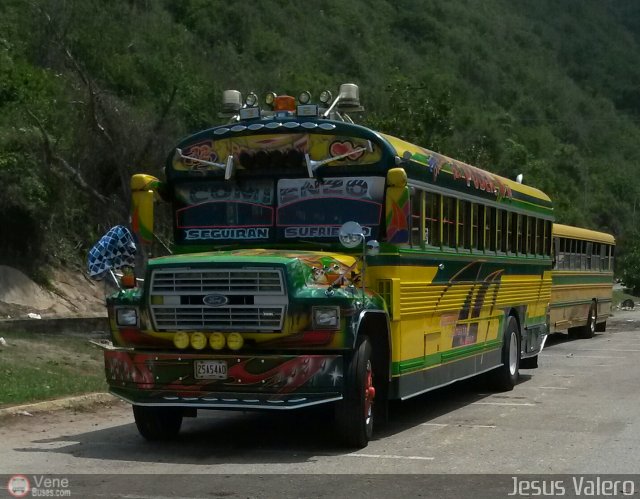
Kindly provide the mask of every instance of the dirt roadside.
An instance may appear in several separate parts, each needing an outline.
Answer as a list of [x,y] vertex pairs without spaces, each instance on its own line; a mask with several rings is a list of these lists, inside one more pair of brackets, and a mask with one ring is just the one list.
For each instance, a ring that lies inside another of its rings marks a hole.
[[42,318],[95,317],[106,317],[104,284],[90,280],[81,270],[63,269],[54,270],[49,289],[40,286],[19,270],[5,265],[0,265],[0,319],[28,319],[30,314]]

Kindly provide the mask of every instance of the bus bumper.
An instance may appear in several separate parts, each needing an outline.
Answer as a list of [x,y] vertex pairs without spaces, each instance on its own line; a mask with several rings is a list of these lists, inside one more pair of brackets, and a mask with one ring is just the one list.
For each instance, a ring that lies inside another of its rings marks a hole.
[[343,387],[343,357],[339,355],[235,355],[211,353],[157,352],[141,352],[105,346],[104,354],[106,375],[110,392],[124,400],[135,405],[233,409],[292,409],[334,401],[342,399]]

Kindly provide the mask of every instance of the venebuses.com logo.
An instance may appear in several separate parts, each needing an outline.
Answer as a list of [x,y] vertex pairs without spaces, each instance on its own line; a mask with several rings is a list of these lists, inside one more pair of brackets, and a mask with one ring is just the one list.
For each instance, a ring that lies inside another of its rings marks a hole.
[[38,475],[33,475],[30,480],[27,476],[18,474],[10,477],[7,484],[7,491],[12,497],[21,498],[28,496],[35,497],[67,497],[71,496],[71,491],[69,487],[69,478],[55,478]]
[[10,495],[17,498],[21,498],[27,496],[31,490],[29,479],[23,475],[13,475],[9,480],[7,485],[7,489]]

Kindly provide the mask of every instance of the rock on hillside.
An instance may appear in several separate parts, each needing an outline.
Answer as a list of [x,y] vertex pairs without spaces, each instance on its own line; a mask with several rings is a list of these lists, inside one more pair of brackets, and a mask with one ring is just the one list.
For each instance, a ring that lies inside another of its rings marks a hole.
[[46,289],[38,285],[23,273],[16,269],[8,266],[0,265],[0,319],[14,318],[26,318],[29,313],[39,314],[43,318],[68,317],[101,317],[106,315],[103,284],[92,281],[81,272],[67,269],[60,269],[54,270],[50,289]]

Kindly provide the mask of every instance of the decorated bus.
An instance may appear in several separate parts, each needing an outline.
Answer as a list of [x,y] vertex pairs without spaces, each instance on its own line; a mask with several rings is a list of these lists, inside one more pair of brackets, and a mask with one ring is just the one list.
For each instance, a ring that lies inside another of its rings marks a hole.
[[603,332],[606,328],[606,321],[611,312],[613,285],[615,239],[611,234],[559,224],[553,224],[554,267],[552,277],[552,289],[550,309],[550,329],[552,333],[567,331],[571,334],[581,338],[591,338],[596,331]]
[[163,180],[142,174],[132,176],[132,228],[143,247],[153,239],[154,201],[171,203],[173,218],[172,255],[148,259],[143,276],[131,275],[131,237],[123,226],[102,242],[93,263],[96,277],[123,266],[120,289],[107,299],[113,343],[105,348],[106,377],[112,393],[131,403],[138,430],[149,440],[177,435],[184,416],[194,416],[201,409],[292,410],[319,404],[333,404],[338,433],[349,446],[364,447],[371,438],[374,420],[385,420],[388,400],[405,399],[484,372],[498,390],[510,390],[516,385],[520,367],[535,367],[547,333],[551,279],[552,203],[541,191],[354,123],[350,116],[361,111],[358,86],[344,83],[335,99],[325,90],[315,104],[307,91],[297,98],[269,93],[261,104],[256,95],[229,90],[222,95],[226,123],[182,139],[169,154]]

